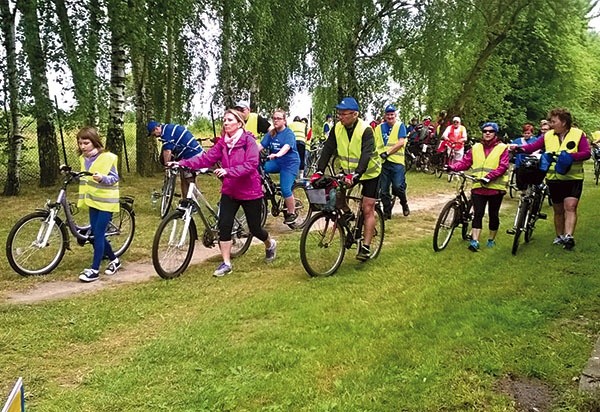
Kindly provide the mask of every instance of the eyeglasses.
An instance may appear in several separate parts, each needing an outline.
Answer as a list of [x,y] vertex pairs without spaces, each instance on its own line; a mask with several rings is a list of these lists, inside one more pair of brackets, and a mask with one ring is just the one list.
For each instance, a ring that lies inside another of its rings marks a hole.
[[457,121],[452,122],[455,124],[459,124],[461,122]]
[[284,117],[274,116],[273,118],[272,116],[272,120],[284,120]]
[[340,117],[348,116],[353,114],[355,112],[351,112],[352,111],[348,112],[339,112],[336,114]]
[[483,133],[495,133],[495,131],[493,130],[487,129],[482,130]]

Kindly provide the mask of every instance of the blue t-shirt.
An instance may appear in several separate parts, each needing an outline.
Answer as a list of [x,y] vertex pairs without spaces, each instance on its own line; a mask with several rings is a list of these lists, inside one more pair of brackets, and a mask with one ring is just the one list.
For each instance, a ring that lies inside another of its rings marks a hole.
[[264,136],[261,142],[261,145],[268,150],[269,154],[277,153],[286,144],[290,145],[290,150],[283,156],[279,158],[275,158],[280,168],[294,167],[298,167],[300,163],[300,159],[296,145],[296,137],[292,130],[286,127],[280,132],[277,132],[273,137],[269,132]]
[[162,150],[171,150],[175,160],[188,159],[195,156],[203,151],[201,146],[190,131],[184,126],[173,124],[164,124],[162,127],[162,134],[163,143]]
[[[384,144],[385,145],[387,145],[389,139],[389,135],[393,126],[388,126],[387,122],[383,122],[382,124],[381,122],[381,128]],[[405,126],[401,121],[399,125],[398,135],[398,139],[402,138],[406,138],[407,134],[407,131]]]
[[[525,145],[526,144],[530,144],[536,141],[540,137],[535,137],[533,136],[528,139],[527,140],[522,137],[517,138],[511,141],[511,144],[516,144],[519,146]],[[520,153],[515,155],[514,160],[515,166],[516,168],[520,167],[521,164],[525,157],[529,155],[521,153]]]

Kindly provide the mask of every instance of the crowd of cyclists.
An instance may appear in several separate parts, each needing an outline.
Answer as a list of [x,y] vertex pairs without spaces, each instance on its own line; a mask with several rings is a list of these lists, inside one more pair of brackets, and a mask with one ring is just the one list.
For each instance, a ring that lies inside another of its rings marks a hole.
[[[304,180],[307,186],[322,181],[326,174],[343,172],[345,187],[360,186],[364,232],[356,257],[361,263],[371,258],[370,244],[375,228],[375,208],[381,204],[384,219],[391,219],[394,202],[398,200],[404,217],[410,215],[407,192],[406,171],[416,163],[424,173],[435,169],[451,172],[469,170],[476,180],[472,188],[473,220],[468,249],[474,252],[480,251],[480,239],[486,207],[489,232],[486,247],[495,248],[499,224],[499,210],[508,185],[508,172],[512,167],[518,170],[525,154],[536,154],[544,171],[554,214],[555,244],[571,251],[574,247],[578,204],[583,188],[583,162],[592,156],[591,147],[600,145],[600,130],[591,134],[593,140],[589,142],[585,133],[574,125],[571,113],[565,109],[553,109],[540,123],[537,133],[532,123],[523,124],[522,136],[509,142],[501,137],[498,123],[485,121],[481,127],[481,139],[472,145],[460,117],[440,113],[435,122],[427,115],[421,121],[414,117],[407,126],[398,119],[396,108],[390,103],[383,111],[383,120],[369,124],[360,115],[360,106],[355,98],[347,96],[336,105],[337,121],[329,114],[319,131],[313,134],[307,120],[296,117],[288,124],[288,113],[281,109],[274,110],[270,120],[250,110],[249,102],[241,101],[223,113],[223,130],[210,149],[204,150],[192,133],[183,126],[152,121],[148,122],[148,134],[162,142],[160,161],[165,165],[177,164],[192,169],[214,167],[214,174],[222,181],[219,218],[219,243],[223,262],[214,270],[214,276],[223,276],[233,271],[228,244],[233,220],[239,208],[243,208],[251,233],[265,244],[265,261],[275,260],[277,243],[262,226],[260,217],[263,194],[261,176],[259,172],[260,152],[265,152],[263,170],[268,173],[278,173],[281,192],[285,205],[284,222],[291,227],[297,217],[292,187],[298,180]],[[95,255],[92,271],[82,272],[82,281],[92,281],[98,278],[98,259]],[[352,213],[345,204],[344,192],[336,197],[336,207],[352,218]],[[120,261],[114,259],[106,273],[114,274],[120,267]],[[181,174],[182,194],[193,176]],[[526,187],[517,174],[516,188],[523,191]],[[98,191],[106,191],[101,180]],[[307,177],[304,169],[311,171]]]

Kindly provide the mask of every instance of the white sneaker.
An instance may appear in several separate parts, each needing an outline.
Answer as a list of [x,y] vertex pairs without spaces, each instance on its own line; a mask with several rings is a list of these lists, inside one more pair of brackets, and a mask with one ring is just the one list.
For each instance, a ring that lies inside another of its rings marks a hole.
[[116,259],[110,262],[109,263],[104,273],[107,275],[114,275],[121,267],[121,263],[118,257]]
[[266,248],[265,257],[265,261],[268,263],[273,261],[276,257],[276,253],[277,243],[275,239],[271,239],[271,245],[267,250]]
[[99,279],[99,272],[90,268],[86,268],[81,272],[79,276],[79,280],[80,280],[87,283],[95,281]]

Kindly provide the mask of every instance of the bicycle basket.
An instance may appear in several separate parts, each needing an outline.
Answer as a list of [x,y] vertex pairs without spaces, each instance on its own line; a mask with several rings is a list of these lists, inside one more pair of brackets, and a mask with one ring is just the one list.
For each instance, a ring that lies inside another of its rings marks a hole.
[[520,165],[516,170],[517,182],[525,185],[534,184],[541,184],[547,172],[540,170],[540,158],[533,156],[527,156],[521,161]]

